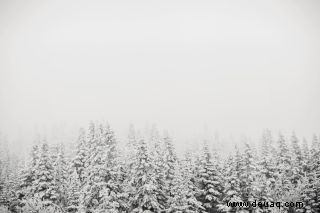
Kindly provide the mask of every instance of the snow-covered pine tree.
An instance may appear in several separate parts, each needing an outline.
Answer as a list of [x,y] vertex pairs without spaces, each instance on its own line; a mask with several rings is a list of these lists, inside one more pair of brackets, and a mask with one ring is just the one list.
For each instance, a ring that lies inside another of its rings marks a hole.
[[[87,206],[90,211],[94,211],[100,209],[100,205],[103,203],[105,209],[108,204],[102,201],[108,193],[112,194],[117,190],[113,188],[116,177],[116,172],[114,171],[116,152],[116,144],[113,132],[110,128],[108,124],[96,124],[91,123],[89,127],[89,133],[88,137],[89,147],[89,153],[88,157],[86,161],[86,170],[85,174],[86,176],[83,191],[85,195],[85,201]],[[106,190],[108,192],[106,195]]]
[[290,165],[291,158],[290,156],[290,152],[286,141],[282,133],[279,133],[278,145],[279,151],[279,161],[278,159],[279,164],[286,165],[284,166]]
[[9,169],[9,154],[7,138],[8,137],[4,136],[0,133],[0,205],[4,205],[8,203],[7,188],[7,182],[10,174]]
[[157,200],[159,204],[160,209],[164,210],[167,206],[167,201],[168,197],[167,195],[166,174],[168,166],[167,167],[166,158],[167,158],[164,140],[161,139],[159,133],[155,127],[154,126],[152,130],[151,141],[152,148],[151,153],[152,155],[150,156],[153,163],[155,175],[156,185],[156,194]]
[[273,143],[271,131],[268,129],[267,129],[263,131],[261,142],[261,154],[262,156],[266,156],[270,155],[271,152],[272,154],[273,148]]
[[[82,184],[80,195],[83,202],[83,207],[85,212],[90,211],[88,212],[92,211],[98,207],[99,203],[96,197],[99,196],[99,190],[93,191],[93,190],[99,188],[94,186],[94,183],[101,182],[102,177],[97,176],[99,175],[94,172],[98,172],[96,168],[96,162],[94,162],[94,159],[97,154],[96,150],[97,138],[97,133],[96,123],[90,122],[88,129],[87,135],[85,141],[83,135],[84,131],[80,130],[79,141],[79,147],[83,141],[81,148],[82,148],[81,153],[83,153],[83,160],[77,162],[79,166],[84,160],[84,165],[83,174],[79,173],[80,170],[77,169],[77,173],[80,174],[80,180]],[[99,165],[102,165],[101,161]],[[81,169],[81,166],[78,167]],[[85,151],[85,153],[82,152]]]
[[312,139],[311,150],[311,157],[313,157],[320,149],[319,139],[318,139],[317,135],[314,134]]
[[103,160],[104,164],[103,170],[105,171],[105,175],[103,176],[104,180],[104,186],[101,192],[102,197],[98,209],[100,213],[108,212],[112,213],[113,212],[125,212],[128,208],[127,199],[128,197],[126,192],[124,192],[125,186],[124,187],[125,182],[124,181],[125,175],[123,169],[125,167],[121,162],[120,154],[122,154],[118,148],[113,132],[110,128],[108,124],[105,125],[100,125],[100,128],[103,130],[101,136],[102,136],[102,140],[106,142],[106,154]]
[[188,209],[188,203],[185,192],[184,190],[188,188],[187,187],[184,183],[184,181],[181,172],[177,167],[176,170],[174,172],[174,177],[172,181],[172,185],[170,195],[169,197],[168,195],[167,208],[166,212],[171,213],[182,213],[187,211]]
[[88,157],[88,145],[86,139],[86,134],[84,129],[82,127],[79,131],[79,134],[77,142],[76,150],[76,154],[72,162],[72,167],[75,168],[77,174],[81,183],[83,184],[85,177],[85,176],[84,172],[87,165],[86,166],[86,161]]
[[129,212],[140,212],[138,213],[146,212],[144,213],[151,212],[161,212],[162,210],[160,205],[158,202],[156,194],[157,189],[157,185],[154,173],[154,168],[150,157],[147,148],[146,144],[143,139],[140,139],[138,145],[138,151],[135,159],[133,176],[131,178],[130,183],[131,187],[129,200],[130,206]]
[[320,212],[320,151],[316,152],[315,152],[313,156],[312,161],[310,161],[311,165],[310,164],[311,171],[307,174],[308,178],[308,182],[304,192],[302,195],[304,200],[304,202],[308,205],[304,208],[306,213],[313,213]]
[[178,165],[174,171],[174,177],[172,181],[172,184],[171,195],[168,199],[168,207],[166,211],[166,212],[171,213],[197,213],[204,210],[204,209],[201,204],[201,202],[197,201],[197,200],[193,193],[193,189],[194,188],[190,187],[190,182],[189,177],[184,175],[180,166],[179,167]]
[[135,156],[137,152],[137,138],[135,129],[133,125],[130,125],[129,130],[128,139],[125,148],[125,159],[127,163],[128,169],[127,167],[127,172],[129,176],[132,172],[133,165]]
[[221,203],[223,187],[220,177],[220,175],[217,168],[212,160],[213,159],[212,155],[209,150],[207,143],[205,142],[203,146],[203,152],[201,158],[201,168],[199,176],[200,178],[198,183],[201,190],[201,193],[198,199],[202,204],[203,207],[209,212],[214,212],[218,210],[219,206]]
[[[241,197],[240,184],[239,175],[240,177],[239,164],[237,160],[236,159],[238,158],[236,158],[231,155],[227,158],[227,159],[224,165],[223,174],[225,178],[224,177],[223,192],[223,197],[221,205],[219,205],[219,209],[226,212],[233,210],[233,211],[237,211],[239,209],[236,207],[229,207],[228,204],[230,202],[242,202]],[[238,149],[237,152],[239,152]],[[239,155],[238,157],[239,160]]]
[[[163,139],[164,143],[164,152],[165,174],[164,172],[165,178],[165,193],[168,200],[171,197],[173,197],[172,191],[174,186],[175,171],[177,168],[177,157],[173,146],[172,141],[167,132],[165,135]],[[171,206],[167,206],[168,209]]]
[[[36,190],[32,187],[34,182],[36,178],[35,176],[37,167],[39,162],[40,154],[40,150],[39,145],[37,142],[33,144],[29,159],[28,159],[26,164],[19,172],[19,189],[17,193],[18,198],[22,201],[28,198],[33,196]],[[23,205],[22,202],[21,205]]]
[[308,169],[305,173],[305,176],[301,178],[304,180],[305,185],[303,189],[300,193],[301,193],[301,199],[304,203],[303,209],[299,209],[299,212],[313,213],[318,212],[320,211],[320,158],[319,156],[320,152],[314,154],[314,158],[310,158],[310,160],[308,164]]
[[271,213],[273,209],[269,208],[269,203],[274,201],[272,197],[272,187],[276,186],[275,185],[275,182],[271,182],[270,180],[272,180],[265,175],[266,174],[260,173],[256,175],[255,180],[253,183],[254,195],[255,198],[257,202],[260,202],[264,205],[259,206],[259,204],[256,208],[256,212],[259,213]]
[[293,155],[291,165],[291,167],[293,174],[291,178],[291,180],[293,184],[297,184],[300,179],[302,178],[303,174],[303,157],[301,149],[299,145],[299,141],[294,132],[293,133],[291,137],[291,146]]
[[277,192],[275,190],[275,193],[282,193],[282,190],[287,190],[290,184],[290,179],[288,179],[292,176],[293,172],[291,170],[291,159],[290,152],[285,139],[283,135],[280,132],[279,134],[278,145],[279,151],[277,157],[277,170],[276,172],[278,181],[282,180],[281,181],[282,188],[281,191]]
[[67,189],[68,167],[67,162],[65,158],[65,147],[63,143],[57,145],[56,150],[58,152],[53,154],[56,155],[55,161],[53,162],[54,172],[54,178],[55,184],[57,187],[57,189],[59,196],[57,199],[57,204],[64,208],[66,205],[67,201],[67,197],[66,193]]
[[257,168],[254,159],[253,151],[248,143],[245,143],[245,148],[240,169],[240,181],[241,199],[245,202],[252,202],[255,200],[254,187],[253,183],[254,183],[256,175]]
[[0,133],[0,206],[4,205],[9,207],[9,210],[14,210],[17,205],[20,202],[17,202],[17,194],[19,183],[19,161],[18,156],[17,156],[10,152],[10,150],[8,146],[8,140],[7,136]]
[[88,163],[87,163],[89,155],[89,144],[87,141],[92,138],[89,138],[90,135],[86,136],[86,131],[82,128],[80,128],[77,139],[76,144],[76,151],[73,157],[68,168],[69,179],[68,177],[68,193],[67,195],[68,199],[66,208],[72,212],[77,210],[81,213],[85,213],[87,208],[87,204],[85,202],[86,194],[84,186],[87,180],[87,171]]
[[195,173],[195,159],[193,159],[194,156],[192,155],[190,150],[186,150],[184,157],[180,162],[181,172],[183,176],[185,195],[187,199],[188,203],[188,212],[192,213],[204,211],[205,209],[202,205],[202,203],[197,200],[198,195],[199,195],[201,190],[197,187],[196,183],[197,175],[199,175]]
[[268,186],[272,188],[273,188],[274,184],[275,184],[275,180],[277,176],[276,172],[277,172],[276,164],[276,160],[275,158],[276,154],[271,132],[270,130],[266,130],[263,134],[262,139],[262,145],[267,144],[265,148],[261,150],[261,154],[258,158],[258,165],[259,175],[261,176],[260,179],[264,179],[264,178],[269,182],[270,182]]
[[[272,154],[267,153],[267,156],[261,156],[258,163],[258,171],[256,175],[256,179],[253,184],[254,188],[254,192],[256,200],[263,203],[267,203],[274,200],[272,194],[272,193],[276,186],[277,172],[276,163],[272,158]],[[257,206],[257,212],[271,212],[271,209],[264,205],[261,207]]]
[[303,137],[303,141],[302,148],[303,158],[307,159],[308,160],[309,160],[310,154],[310,152],[308,142],[305,137],[304,139]]
[[302,148],[303,156],[303,160],[302,165],[303,169],[303,173],[306,174],[309,172],[310,172],[310,166],[309,161],[311,160],[310,157],[310,152],[308,143],[306,139],[304,137],[303,140],[303,150]]
[[46,141],[44,140],[41,146],[39,160],[35,168],[35,175],[34,173],[35,178],[33,182],[32,183],[32,191],[37,198],[47,205],[49,205],[53,203],[56,203],[59,196],[58,193],[58,188],[54,180],[54,169],[50,158],[49,147]]
[[76,171],[74,170],[69,172],[69,176],[67,180],[66,195],[66,208],[65,208],[67,212],[75,213],[77,212],[84,213],[80,211],[82,210],[83,212],[83,204],[80,199],[81,199],[80,195],[81,191],[81,183],[78,175]]
[[270,157],[272,156],[270,155],[266,155],[268,156],[261,156],[258,163],[259,163],[258,167],[259,171],[259,173],[265,177],[269,182],[270,180],[270,187],[272,188],[275,182],[276,177],[277,179],[277,174],[276,161]]

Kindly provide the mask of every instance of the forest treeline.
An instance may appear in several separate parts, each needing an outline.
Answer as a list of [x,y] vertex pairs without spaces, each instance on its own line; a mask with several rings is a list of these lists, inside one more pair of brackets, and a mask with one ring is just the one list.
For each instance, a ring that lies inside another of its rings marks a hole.
[[[150,212],[183,213],[228,212],[232,210],[237,211],[242,210],[229,208],[227,202],[246,202],[250,201],[271,202],[291,202],[301,201],[305,204],[296,212],[320,213],[320,151],[319,138],[314,134],[312,141],[300,140],[294,133],[286,139],[281,133],[274,135],[270,130],[265,130],[262,135],[259,147],[254,148],[247,141],[228,156],[221,156],[215,146],[205,141],[199,145],[199,149],[185,151],[182,155],[178,155],[171,137],[167,134],[160,134],[155,128],[146,136],[139,135],[132,127],[124,147],[120,146],[108,124],[100,123],[90,123],[88,128],[80,130],[74,150],[67,152],[64,144],[51,145],[44,139],[36,138],[28,159],[22,160],[9,154],[7,149],[5,137],[1,137],[0,173],[0,208],[9,212],[37,212],[45,213],[56,212],[87,213]],[[255,212],[287,212],[286,207],[279,210],[266,207],[256,207]]]

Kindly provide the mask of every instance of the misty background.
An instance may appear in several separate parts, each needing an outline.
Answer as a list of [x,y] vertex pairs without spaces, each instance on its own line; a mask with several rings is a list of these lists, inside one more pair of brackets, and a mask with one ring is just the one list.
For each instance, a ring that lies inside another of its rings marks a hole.
[[276,133],[280,130],[289,134],[294,131],[300,136],[305,136],[310,140],[313,133],[319,133],[320,121],[320,1],[315,1],[163,1],[44,1],[0,0],[0,131],[10,137],[10,147],[22,152],[31,143],[35,133],[39,132],[57,140],[73,139],[80,127],[87,127],[89,120],[107,120],[119,139],[125,139],[130,123],[143,130],[155,122],[159,129],[167,129],[172,135],[176,144],[180,146],[192,142],[194,138],[221,135],[228,141],[246,134],[255,140],[259,138],[264,128],[269,128]]

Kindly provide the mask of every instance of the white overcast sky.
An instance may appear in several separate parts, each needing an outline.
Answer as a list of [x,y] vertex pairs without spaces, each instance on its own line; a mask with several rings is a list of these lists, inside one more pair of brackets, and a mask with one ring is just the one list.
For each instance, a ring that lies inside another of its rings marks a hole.
[[0,129],[13,135],[17,133],[32,131],[35,125],[49,126],[62,124],[79,125],[87,125],[88,120],[106,119],[119,134],[125,133],[130,123],[143,127],[147,123],[156,123],[161,128],[168,129],[181,138],[191,136],[205,127],[211,130],[231,134],[260,134],[265,127],[274,130],[295,131],[299,134],[309,137],[312,133],[319,133],[320,117],[320,1],[246,1],[242,0],[204,1],[153,1],[149,0],[143,1],[56,1],[0,0]]

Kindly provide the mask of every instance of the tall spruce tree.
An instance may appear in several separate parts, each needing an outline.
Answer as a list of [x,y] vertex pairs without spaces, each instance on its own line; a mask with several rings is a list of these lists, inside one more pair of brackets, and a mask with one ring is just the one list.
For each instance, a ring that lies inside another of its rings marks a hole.
[[53,153],[56,155],[55,161],[53,163],[54,173],[54,177],[55,185],[57,186],[57,190],[59,195],[57,199],[57,202],[60,206],[65,207],[67,202],[67,197],[66,193],[67,189],[68,167],[67,162],[65,156],[65,147],[62,143],[57,146],[57,153]]
[[130,183],[131,187],[129,200],[130,206],[129,212],[140,212],[138,213],[147,212],[161,212],[162,210],[160,205],[158,202],[156,194],[157,189],[157,185],[154,173],[154,168],[150,157],[148,151],[147,146],[144,140],[140,139],[138,146],[138,150],[135,161],[134,168],[133,176],[131,178]]
[[177,168],[177,157],[171,140],[169,136],[166,134],[163,140],[164,140],[165,152],[164,151],[165,169],[165,184],[166,196],[169,198],[173,196],[172,192],[174,183],[175,171]]
[[213,158],[206,143],[204,143],[203,148],[203,152],[201,158],[201,168],[199,176],[199,184],[201,191],[202,192],[198,198],[198,199],[202,204],[206,211],[211,212],[217,211],[221,202],[222,196],[222,192],[223,188],[219,173],[217,168],[212,160]]
[[48,205],[55,203],[56,203],[59,196],[58,192],[58,188],[54,180],[54,170],[53,165],[50,158],[49,147],[46,141],[44,140],[41,146],[39,159],[38,164],[37,164],[35,169],[34,180],[32,184],[32,191],[34,192],[34,196],[38,198],[42,201]]
[[83,191],[85,195],[85,200],[87,207],[90,211],[94,211],[101,208],[100,207],[102,204],[106,209],[106,203],[102,200],[106,200],[106,196],[111,196],[111,194],[116,193],[117,189],[114,188],[116,179],[116,171],[114,171],[116,154],[116,143],[113,132],[110,128],[108,124],[95,124],[91,123],[89,127],[88,141],[89,143],[89,153],[88,157],[86,161],[86,170],[85,174],[86,176]]
[[254,182],[256,177],[257,167],[256,169],[256,164],[254,160],[254,157],[252,149],[248,143],[245,143],[245,149],[243,154],[244,154],[241,165],[240,170],[240,179],[241,199],[245,202],[253,202],[255,199]]
[[243,202],[241,198],[240,181],[239,177],[240,175],[239,166],[237,166],[239,162],[238,162],[236,157],[230,155],[226,161],[224,165],[223,173],[225,177],[224,179],[223,192],[223,199],[221,204],[219,207],[221,210],[226,212],[231,211],[236,211],[240,208],[238,207],[234,207],[227,205],[231,202]]
[[293,174],[291,179],[292,183],[297,184],[300,179],[302,178],[303,174],[303,157],[302,153],[297,136],[296,136],[294,132],[291,137],[291,141],[293,157],[292,158],[291,167]]
[[86,166],[87,168],[86,162],[88,158],[89,153],[88,152],[88,143],[87,143],[85,130],[81,128],[79,131],[79,134],[76,147],[76,153],[74,158],[72,162],[72,167],[75,168],[76,172],[81,183],[83,184],[85,177],[85,172]]

